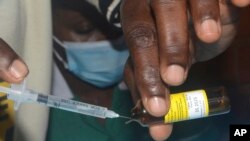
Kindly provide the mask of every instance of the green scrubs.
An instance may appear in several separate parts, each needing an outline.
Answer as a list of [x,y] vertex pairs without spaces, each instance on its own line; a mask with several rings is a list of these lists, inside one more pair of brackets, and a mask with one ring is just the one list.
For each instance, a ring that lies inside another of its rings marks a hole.
[[[70,112],[65,111],[56,109],[50,109],[50,115],[49,126],[47,134],[47,141],[152,141],[147,128],[142,127],[136,123],[124,124],[128,120],[120,118],[112,119],[107,119],[104,125],[99,123],[97,118],[92,117]],[[130,111],[133,105],[130,95],[128,91],[122,91],[118,89],[115,89],[112,101],[112,107],[111,109],[120,114],[128,116],[130,115]]]

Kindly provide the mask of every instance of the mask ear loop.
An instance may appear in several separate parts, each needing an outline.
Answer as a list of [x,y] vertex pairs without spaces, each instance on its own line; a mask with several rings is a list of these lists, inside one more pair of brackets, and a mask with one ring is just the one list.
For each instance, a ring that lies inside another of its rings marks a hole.
[[[66,69],[70,68],[68,66],[68,63],[62,58],[64,57],[60,57],[62,56],[57,52],[57,50],[53,48],[53,52],[55,56],[59,61],[63,63],[63,64]],[[57,37],[53,36],[53,40],[63,48],[66,49],[65,45],[60,41]]]
[[63,42],[59,40],[56,36],[53,36],[53,40],[57,43],[62,47],[65,49],[67,48],[63,43]]

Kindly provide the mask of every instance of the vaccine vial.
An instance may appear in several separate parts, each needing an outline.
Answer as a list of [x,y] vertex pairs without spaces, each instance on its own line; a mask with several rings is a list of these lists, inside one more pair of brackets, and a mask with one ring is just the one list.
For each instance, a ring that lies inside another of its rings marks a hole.
[[170,123],[200,118],[217,115],[228,113],[230,110],[230,102],[224,87],[215,87],[217,88],[213,88],[198,90],[183,92],[174,94],[170,94],[170,102],[171,102],[169,111],[166,116],[160,117],[155,117],[150,115],[144,108],[141,101],[140,100],[132,110],[132,116],[131,114],[132,121],[136,121],[145,126],[153,124],[162,123]]

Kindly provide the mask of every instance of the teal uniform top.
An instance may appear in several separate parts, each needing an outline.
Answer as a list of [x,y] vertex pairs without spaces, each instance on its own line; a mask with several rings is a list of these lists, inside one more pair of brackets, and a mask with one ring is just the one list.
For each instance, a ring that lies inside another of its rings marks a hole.
[[[101,124],[97,121],[98,119],[94,117],[79,114],[52,108],[50,109],[49,126],[47,133],[47,141],[153,141],[148,132],[148,128],[142,127],[137,123],[133,123],[125,124],[127,119],[118,118],[112,119],[106,119],[105,124]],[[111,110],[113,110],[121,115],[130,116],[130,111],[133,106],[130,94],[127,90],[121,90],[117,87],[114,91]]]

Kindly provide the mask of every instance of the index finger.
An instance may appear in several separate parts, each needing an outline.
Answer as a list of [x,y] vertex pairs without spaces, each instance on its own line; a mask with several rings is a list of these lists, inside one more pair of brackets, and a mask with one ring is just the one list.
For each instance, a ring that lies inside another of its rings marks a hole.
[[121,22],[125,38],[127,42],[132,60],[134,69],[135,82],[141,97],[144,106],[148,112],[154,116],[161,116],[167,113],[169,106],[169,97],[167,94],[169,93],[166,88],[162,82],[159,71],[159,62],[157,41],[157,37],[156,32],[155,25],[153,21],[150,8],[147,0],[134,0],[132,1],[128,0],[124,0],[121,7]]

